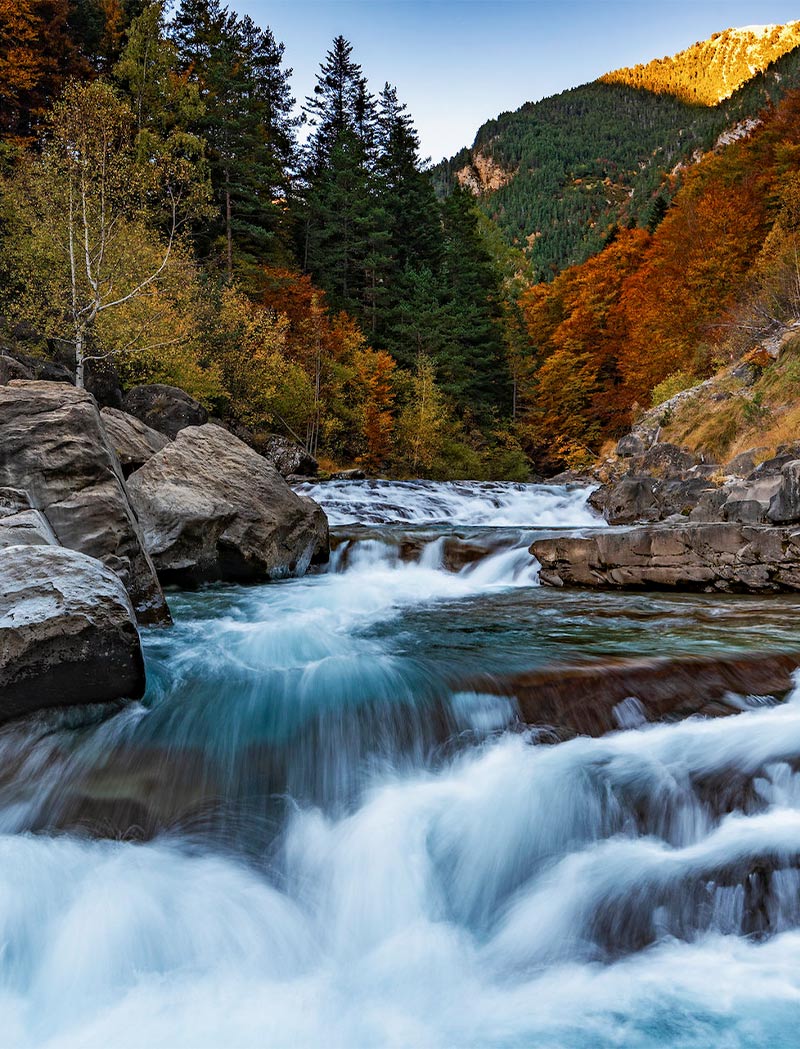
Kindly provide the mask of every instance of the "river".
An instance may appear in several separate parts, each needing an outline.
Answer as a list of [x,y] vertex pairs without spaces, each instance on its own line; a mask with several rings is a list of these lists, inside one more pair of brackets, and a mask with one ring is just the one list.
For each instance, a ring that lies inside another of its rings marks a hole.
[[335,482],[303,488],[324,504],[333,525],[334,551],[327,571],[260,587],[220,586],[168,595],[176,626],[144,633],[149,686],[146,698],[117,710],[73,710],[12,724],[0,731],[0,1045],[20,1047],[347,1047],[539,1047],[543,1049],[795,1047],[800,1011],[800,687],[784,704],[759,703],[738,716],[644,727],[552,745],[516,720],[513,699],[483,693],[471,683],[478,676],[623,655],[735,652],[793,645],[800,599],[562,592],[540,587],[528,546],[535,535],[600,527],[581,490],[532,485]]

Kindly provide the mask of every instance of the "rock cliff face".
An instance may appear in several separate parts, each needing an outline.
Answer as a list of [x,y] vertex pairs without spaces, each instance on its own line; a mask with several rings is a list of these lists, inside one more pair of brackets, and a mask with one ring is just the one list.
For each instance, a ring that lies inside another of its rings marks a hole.
[[509,184],[514,178],[514,171],[508,171],[494,161],[491,156],[481,151],[477,151],[472,155],[470,163],[459,170],[455,175],[462,186],[477,196],[487,192],[496,191]]
[[129,598],[118,576],[98,560],[74,551],[47,545],[16,545],[0,550],[0,722],[45,708],[139,698],[144,692],[145,676],[139,639]]
[[30,505],[46,522],[60,545],[96,557],[115,572],[126,587],[141,623],[169,622],[169,613],[152,563],[144,548],[143,537],[126,492],[117,457],[105,433],[96,401],[88,392],[60,383],[16,380],[0,388],[0,485],[26,492]]
[[189,586],[215,580],[247,582],[303,574],[311,563],[327,560],[329,548],[327,520],[319,505],[295,494],[272,465],[228,431],[212,424],[182,429],[176,439],[130,476],[127,486],[142,525],[147,547],[162,580]]

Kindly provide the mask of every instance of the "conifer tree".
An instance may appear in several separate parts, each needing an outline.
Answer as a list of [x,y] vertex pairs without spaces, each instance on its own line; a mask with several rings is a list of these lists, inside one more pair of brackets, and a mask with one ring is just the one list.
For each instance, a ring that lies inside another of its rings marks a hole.
[[[222,255],[226,274],[231,278],[236,264],[241,268],[255,262],[286,262],[286,198],[289,188],[289,168],[293,159],[296,121],[291,112],[294,104],[289,87],[290,70],[282,68],[283,45],[276,42],[270,30],[260,30],[250,18],[240,20],[216,0],[183,0],[174,20],[173,31],[184,70],[198,87],[204,110],[196,128],[208,143],[214,189],[220,212],[215,233],[223,245]],[[213,243],[207,242],[204,249],[213,251]]]

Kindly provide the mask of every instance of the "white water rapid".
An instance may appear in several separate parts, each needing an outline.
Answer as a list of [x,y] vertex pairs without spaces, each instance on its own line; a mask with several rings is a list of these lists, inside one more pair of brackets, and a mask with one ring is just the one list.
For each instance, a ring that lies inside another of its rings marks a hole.
[[787,1049],[796,1045],[800,1006],[800,688],[786,701],[730,717],[651,726],[549,746],[514,721],[514,701],[458,688],[475,671],[505,672],[572,656],[733,648],[779,636],[781,617],[796,615],[798,604],[765,607],[742,599],[568,595],[540,588],[527,546],[538,529],[597,527],[583,492],[537,486],[336,483],[314,489],[339,526],[330,571],[258,588],[220,587],[171,598],[176,627],[146,634],[149,696],[109,717],[50,716],[0,730],[0,1046],[24,1049],[242,1049],[246,1047],[566,1049]]

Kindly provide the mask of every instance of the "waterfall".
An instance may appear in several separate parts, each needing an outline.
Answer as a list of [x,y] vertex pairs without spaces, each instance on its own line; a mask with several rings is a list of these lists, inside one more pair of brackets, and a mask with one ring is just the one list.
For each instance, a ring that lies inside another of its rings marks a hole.
[[0,1011],[3,1047],[386,1047],[719,1047],[793,1046],[800,989],[800,683],[784,703],[744,697],[735,716],[646,725],[635,696],[622,702],[619,732],[550,745],[537,728],[520,725],[514,695],[488,695],[465,687],[470,676],[626,653],[736,651],[790,638],[800,602],[709,596],[569,595],[539,587],[529,537],[561,514],[564,530],[598,526],[582,490],[429,484],[325,485],[338,518],[333,562],[313,576],[256,587],[219,586],[169,597],[176,627],[144,634],[150,686],[144,701],[113,712],[97,709],[50,713],[0,729]]

